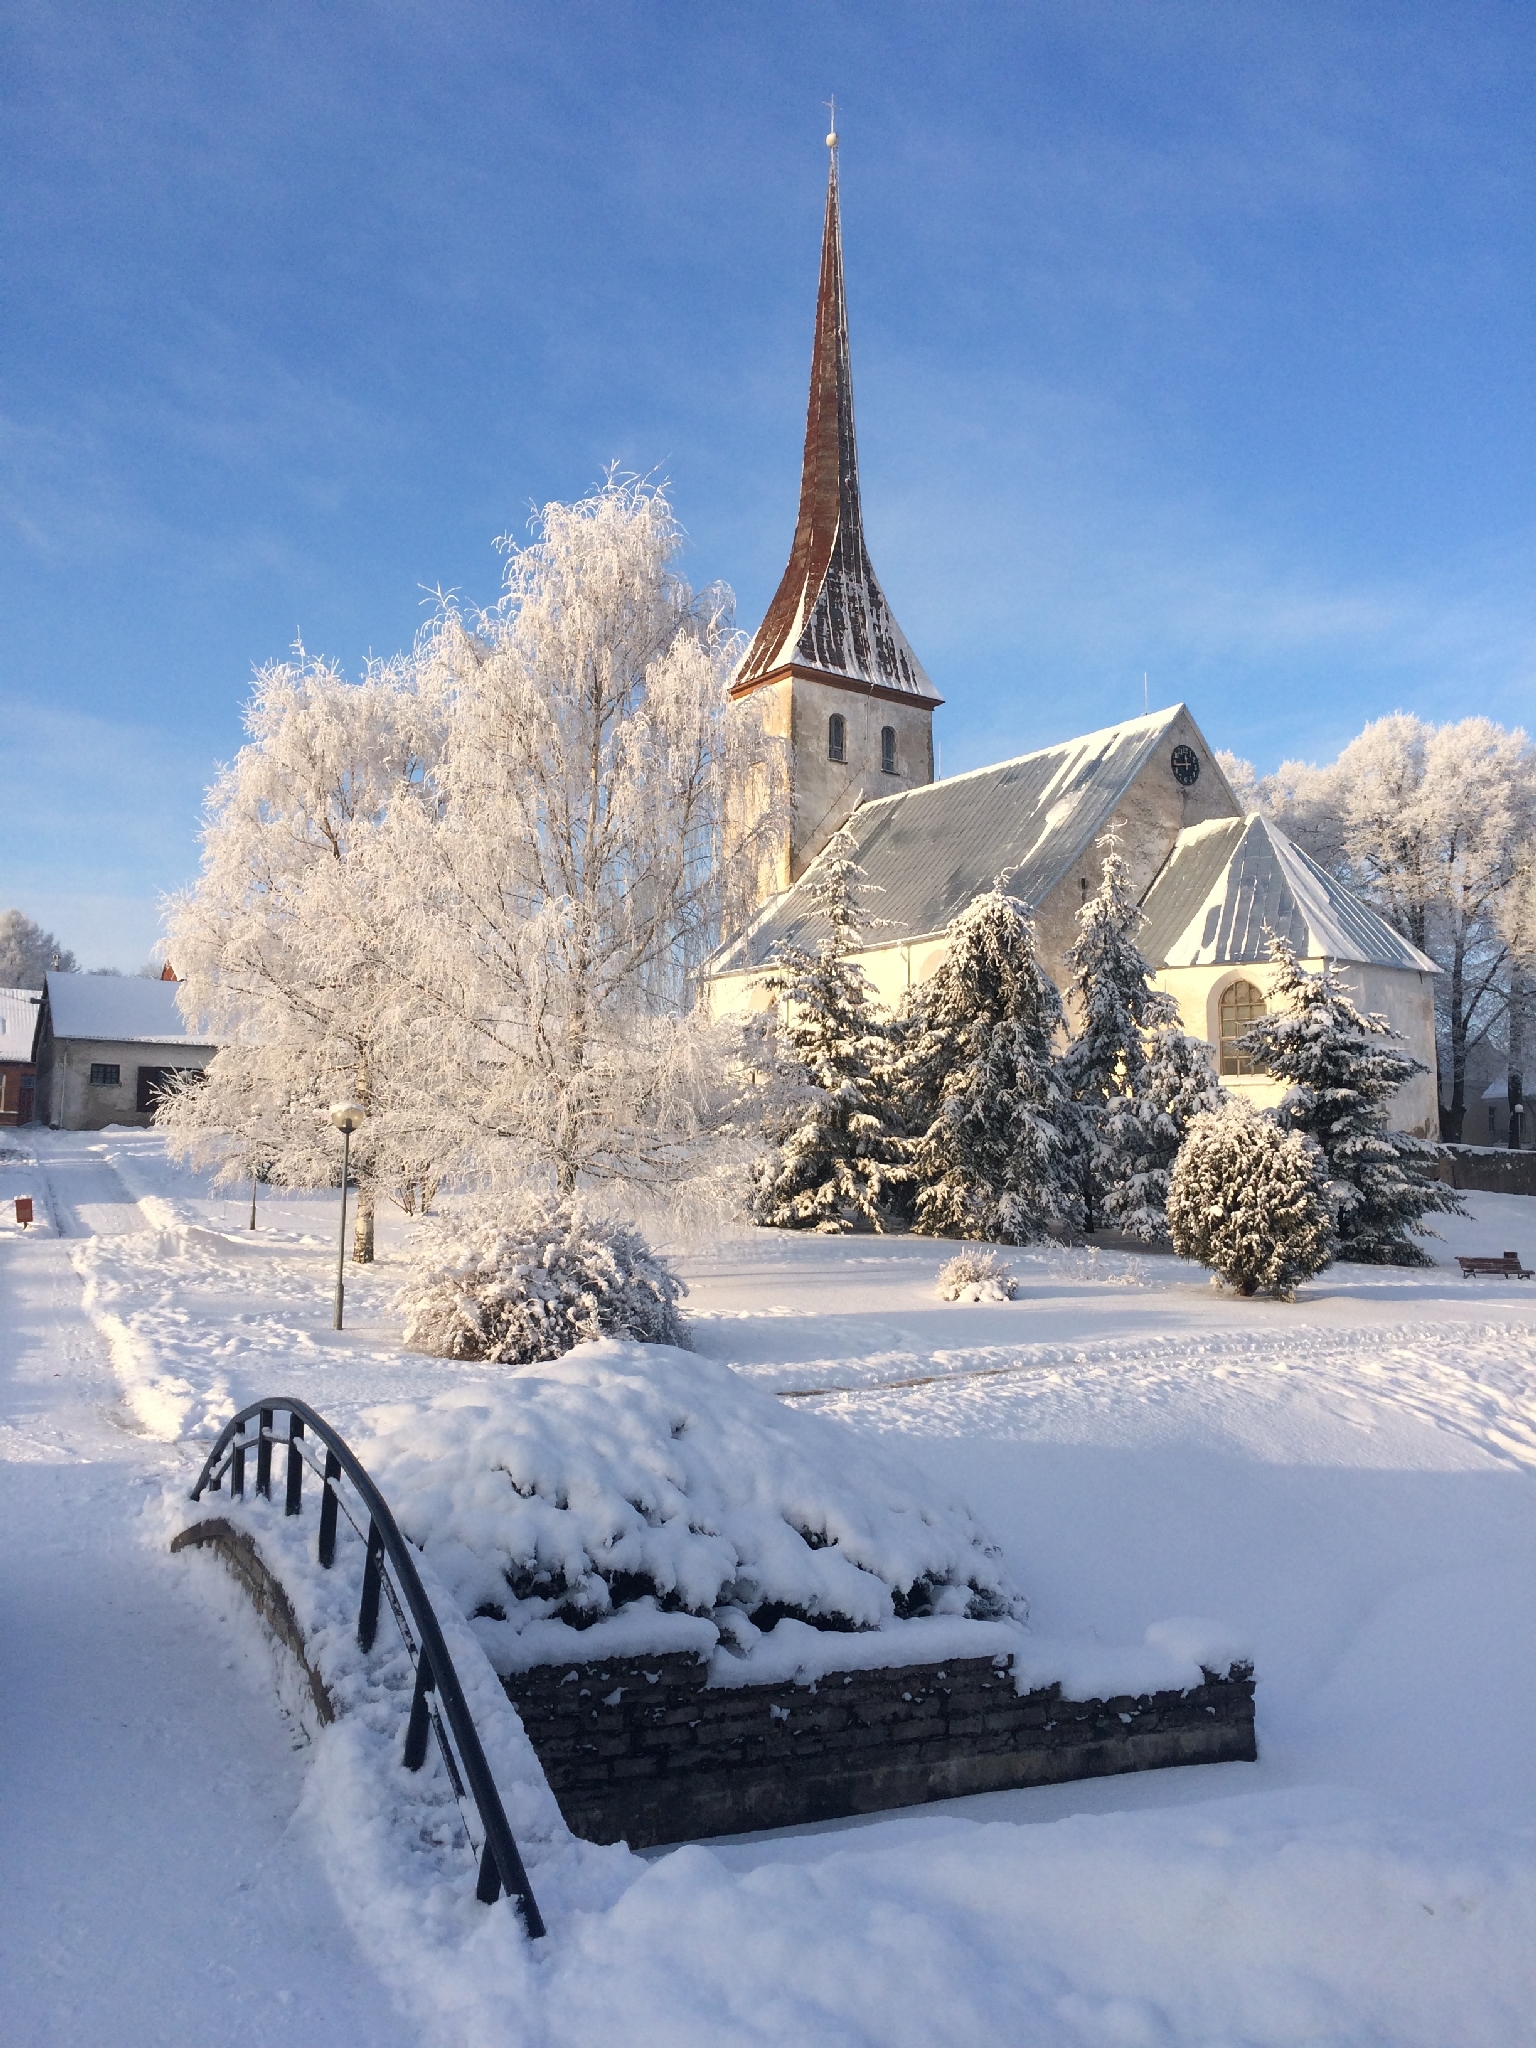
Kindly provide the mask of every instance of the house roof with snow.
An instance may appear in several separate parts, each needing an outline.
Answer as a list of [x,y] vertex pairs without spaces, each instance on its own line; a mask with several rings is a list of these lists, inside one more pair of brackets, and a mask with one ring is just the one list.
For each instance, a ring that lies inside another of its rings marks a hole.
[[212,1045],[218,1042],[207,1035],[189,1032],[177,1004],[177,983],[134,977],[49,972],[45,978],[49,1019],[55,1040],[138,1042],[158,1044]]
[[[862,804],[848,821],[871,892],[866,898],[866,945],[898,943],[936,935],[977,895],[1005,873],[1009,892],[1036,909],[1104,829],[1136,777],[1186,711],[1179,705],[1005,762]],[[770,903],[709,965],[714,976],[760,967],[785,944],[815,949],[824,935],[824,921],[813,912],[804,878]]]
[[1265,961],[1270,930],[1289,941],[1298,957],[1436,973],[1436,965],[1263,817],[1252,813],[1244,818],[1215,820],[1184,829],[1143,901],[1145,921],[1138,939],[1148,961],[1171,967]]
[[0,1061],[27,1063],[32,1061],[40,999],[40,993],[35,990],[0,988]]

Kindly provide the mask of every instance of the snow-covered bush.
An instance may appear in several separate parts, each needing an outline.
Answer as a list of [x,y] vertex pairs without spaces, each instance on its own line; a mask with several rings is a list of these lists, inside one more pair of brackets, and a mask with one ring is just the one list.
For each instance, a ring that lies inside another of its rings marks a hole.
[[1321,1270],[1332,1258],[1334,1248],[1324,1162],[1316,1146],[1298,1131],[1283,1132],[1274,1120],[1232,1096],[1219,1109],[1196,1117],[1175,1162],[1166,1206],[1173,1245],[1179,1255],[1201,1262],[1246,1296],[1261,1288],[1288,1297],[1296,1282]]
[[1011,1301],[1017,1296],[1018,1279],[998,1253],[991,1250],[967,1248],[954,1256],[941,1267],[938,1276],[938,1293],[944,1301],[973,1303]]
[[423,1225],[417,1233],[411,1278],[396,1300],[406,1314],[405,1344],[430,1355],[504,1363],[525,1363],[556,1358],[578,1343],[606,1336],[626,1336],[646,1344],[688,1345],[677,1304],[687,1287],[631,1226],[592,1215],[571,1200],[530,1193],[499,1200],[488,1196]]
[[666,1647],[667,1631],[700,1616],[739,1641],[787,1616],[832,1630],[868,1629],[922,1613],[992,1619],[1023,1611],[1005,1581],[1000,1554],[963,1505],[939,1501],[897,1452],[775,1398],[719,1363],[670,1349],[609,1340],[494,1384],[459,1385],[432,1401],[376,1410],[362,1453],[408,1534],[472,1616],[493,1659],[503,1667],[572,1655],[576,1631],[625,1613],[637,1648]]

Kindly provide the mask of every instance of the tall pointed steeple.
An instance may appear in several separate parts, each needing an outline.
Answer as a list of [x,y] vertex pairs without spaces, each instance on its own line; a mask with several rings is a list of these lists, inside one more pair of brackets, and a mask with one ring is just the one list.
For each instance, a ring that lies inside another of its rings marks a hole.
[[768,683],[793,676],[930,709],[941,702],[891,612],[871,565],[862,524],[841,243],[836,134],[829,135],[830,163],[798,520],[788,565],[763,622],[736,673],[731,690],[736,697]]

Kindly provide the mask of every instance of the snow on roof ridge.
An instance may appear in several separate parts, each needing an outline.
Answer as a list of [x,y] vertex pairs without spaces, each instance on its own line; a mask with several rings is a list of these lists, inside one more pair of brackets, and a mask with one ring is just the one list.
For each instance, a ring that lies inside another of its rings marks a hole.
[[1086,748],[1092,743],[1141,727],[1154,728],[1167,723],[1188,708],[1182,701],[1159,713],[1151,713],[1031,750],[1023,754],[883,796],[866,799],[856,807],[856,811],[866,811],[921,795],[938,788],[949,789],[963,781],[991,775],[1042,757],[1075,748]]

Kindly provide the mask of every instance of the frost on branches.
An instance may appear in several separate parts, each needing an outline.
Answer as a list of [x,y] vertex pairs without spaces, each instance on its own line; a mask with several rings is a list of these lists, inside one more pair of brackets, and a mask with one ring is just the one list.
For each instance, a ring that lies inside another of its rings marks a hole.
[[390,843],[391,806],[415,804],[438,738],[405,667],[379,664],[355,685],[300,650],[294,660],[261,671],[245,718],[250,740],[208,793],[200,880],[171,908],[167,940],[181,975],[176,997],[191,1028],[207,1028],[222,1044],[199,1086],[172,1091],[157,1116],[174,1150],[218,1167],[221,1181],[243,1181],[259,1170],[281,1185],[323,1186],[339,1172],[339,1146],[325,1109],[335,1099],[359,1099],[368,1112],[350,1154],[360,1190],[353,1256],[372,1258],[374,1203],[381,1193],[411,1212],[429,1197],[441,1161],[442,1069],[426,1003],[403,968],[413,924]]
[[871,985],[860,967],[845,956],[859,943],[862,876],[851,835],[842,830],[829,843],[806,878],[809,897],[828,929],[815,955],[796,947],[781,950],[764,984],[781,1006],[774,1058],[800,1086],[787,1107],[768,1121],[769,1148],[752,1167],[751,1211],[758,1225],[833,1233],[849,1231],[859,1221],[883,1230],[889,1194],[906,1179],[902,1141],[889,1112],[890,1033],[876,1016]]
[[863,1442],[836,1424],[780,1402],[719,1363],[660,1347],[609,1342],[585,1346],[504,1386],[468,1385],[432,1402],[375,1411],[376,1434],[365,1453],[404,1530],[451,1586],[499,1669],[603,1651],[571,1633],[626,1617],[651,1648],[672,1616],[707,1621],[738,1642],[788,1616],[825,1630],[869,1629],[918,1614],[993,1619],[1020,1611],[997,1550],[964,1507],[940,1498],[886,1445]]
[[1174,999],[1153,987],[1151,970],[1136,941],[1142,917],[1114,831],[1106,837],[1101,884],[1079,913],[1079,933],[1072,952],[1074,1006],[1079,1028],[1060,1065],[1076,1114],[1066,1123],[1078,1218],[1087,1230],[1111,1224],[1133,1237],[1153,1242],[1167,1237],[1166,1202],[1173,1162],[1194,1117],[1219,1106],[1222,1094],[1203,1045],[1182,1032]]
[[1412,1236],[1429,1212],[1460,1213],[1463,1200],[1434,1176],[1438,1147],[1388,1128],[1387,1106],[1394,1094],[1424,1067],[1405,1052],[1384,1016],[1361,1014],[1332,966],[1315,975],[1301,968],[1288,941],[1271,935],[1268,951],[1278,970],[1272,985],[1274,1008],[1245,1034],[1242,1045],[1259,1069],[1291,1084],[1276,1113],[1281,1123],[1314,1139],[1326,1162],[1340,1261],[1420,1267],[1433,1263]]
[[940,1269],[937,1278],[937,1291],[941,1299],[949,1302],[978,1303],[1011,1301],[1017,1297],[1019,1283],[1016,1276],[996,1251],[968,1247],[946,1262]]
[[597,1181],[663,1181],[688,1169],[710,1125],[718,1083],[712,1045],[694,1013],[692,974],[742,910],[777,815],[769,801],[748,831],[729,800],[746,783],[771,791],[778,754],[754,702],[732,705],[726,688],[737,649],[727,591],[693,592],[674,570],[683,539],[663,491],[613,479],[581,503],[544,506],[531,544],[509,545],[504,595],[495,610],[468,619],[446,604],[418,650],[423,690],[443,705],[443,743],[430,777],[431,805],[412,813],[400,856],[419,896],[411,933],[420,980],[437,1001],[444,1038],[474,1101],[477,1131],[518,1154],[524,1175],[550,1173],[563,1193]]
[[1196,1117],[1175,1162],[1167,1204],[1168,1223],[1175,1251],[1208,1267],[1244,1296],[1264,1290],[1287,1298],[1297,1283],[1323,1269],[1334,1255],[1325,1166],[1316,1146],[1298,1130],[1287,1131],[1239,1097],[1229,1095],[1220,1108]]
[[996,887],[975,899],[950,925],[944,959],[910,999],[898,1075],[921,1134],[909,1146],[916,1188],[914,1228],[927,1234],[1015,1243],[1035,1241],[1065,1210],[1059,1118],[1066,1104],[1056,1076],[1052,1047],[1062,1019],[1059,995],[1038,960],[1025,906]]
[[1247,777],[1255,803],[1441,967],[1435,986],[1442,1086],[1441,1135],[1454,1143],[1463,1137],[1469,1052],[1499,1029],[1506,1009],[1512,957],[1507,912],[1536,844],[1536,748],[1521,729],[1507,730],[1480,716],[1436,726],[1404,713],[1373,721],[1328,767],[1288,761],[1271,777]]
[[420,1226],[413,1246],[411,1276],[395,1304],[406,1312],[406,1346],[433,1356],[513,1364],[555,1359],[579,1343],[610,1336],[686,1348],[688,1340],[677,1306],[687,1287],[631,1226],[591,1215],[570,1199],[528,1193],[499,1200],[486,1196]]

